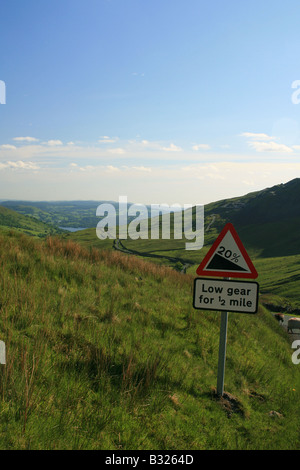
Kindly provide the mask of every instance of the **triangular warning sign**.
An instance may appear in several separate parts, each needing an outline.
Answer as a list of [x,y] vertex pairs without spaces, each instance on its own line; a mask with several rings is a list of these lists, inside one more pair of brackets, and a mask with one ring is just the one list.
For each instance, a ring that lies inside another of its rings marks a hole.
[[254,279],[258,277],[258,274],[247,253],[236,231],[231,223],[228,223],[224,228],[203,260],[197,270],[197,274],[201,276],[219,276],[226,277],[249,278]]

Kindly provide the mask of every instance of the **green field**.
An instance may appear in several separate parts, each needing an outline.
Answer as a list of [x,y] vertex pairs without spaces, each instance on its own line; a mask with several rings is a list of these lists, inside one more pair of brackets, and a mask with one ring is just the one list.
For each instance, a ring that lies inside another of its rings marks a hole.
[[[258,282],[260,283],[261,292],[265,294],[274,294],[277,303],[281,301],[283,306],[290,304],[295,308],[300,308],[300,291],[298,286],[300,278],[300,255],[295,255],[272,257],[264,257],[251,245],[245,244],[246,249],[252,260],[259,274]],[[182,265],[186,262],[191,263],[186,272],[194,277],[196,274],[196,270],[217,235],[210,233],[208,237],[205,236],[206,245],[199,251],[189,251],[185,250],[185,240],[127,240],[122,242],[123,246],[129,249],[141,253],[140,258],[150,260],[155,263],[166,265],[170,267],[176,267],[176,261],[169,260],[170,257],[181,260]],[[113,250],[113,240],[100,241],[97,237],[95,229],[89,229],[82,231],[64,235],[65,239],[75,241],[88,248],[104,249]],[[153,255],[160,255],[162,259],[151,257]]]
[[11,232],[0,233],[1,293],[0,338],[7,344],[7,365],[1,366],[0,385],[0,449],[168,449],[299,449],[300,369],[291,360],[292,351],[288,336],[262,305],[257,316],[230,313],[224,399],[219,399],[215,394],[218,352],[220,314],[216,312],[199,312],[192,308],[192,276],[180,274],[171,269],[111,250],[86,249],[73,242],[53,238],[41,241]]

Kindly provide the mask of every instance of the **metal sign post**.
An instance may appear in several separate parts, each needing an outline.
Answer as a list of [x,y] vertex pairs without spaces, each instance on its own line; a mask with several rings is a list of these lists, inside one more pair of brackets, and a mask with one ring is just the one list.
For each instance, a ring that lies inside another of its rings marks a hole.
[[[227,340],[228,318],[228,312],[221,312],[220,336],[219,345],[218,373],[217,380],[217,393],[219,396],[223,396],[224,390],[225,370],[226,356]],[[224,280],[231,280],[228,278],[224,278]]]
[[227,336],[228,320],[228,312],[222,312],[221,315],[220,337],[219,346],[219,356],[218,365],[217,388],[217,393],[219,396],[223,396],[224,390],[225,367],[226,357]]

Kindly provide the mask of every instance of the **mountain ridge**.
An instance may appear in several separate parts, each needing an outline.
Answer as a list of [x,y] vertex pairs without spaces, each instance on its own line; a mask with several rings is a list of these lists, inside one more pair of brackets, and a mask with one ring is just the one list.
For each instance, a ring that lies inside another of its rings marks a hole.
[[[266,258],[294,255],[300,253],[300,244],[297,236],[300,231],[300,178],[294,178],[293,180],[266,188],[262,190],[251,192],[243,196],[225,199],[205,205],[205,246],[211,245],[226,223],[230,222],[234,225],[247,249],[255,256]],[[15,220],[11,223],[7,218],[5,223],[1,223],[1,213],[0,217],[0,225],[21,229],[25,226],[25,233],[35,232],[30,228],[30,224],[42,222],[47,225],[42,226],[37,230],[45,236],[49,233],[59,233],[57,221],[61,222],[60,226],[68,227],[67,221],[72,223],[71,227],[85,227],[93,220],[93,227],[81,232],[80,240],[87,241],[90,245],[100,247],[95,230],[97,223],[100,219],[90,213],[91,207],[88,213],[79,211],[60,221],[60,216],[53,205],[49,203],[52,208],[47,213],[42,210],[44,203],[36,203],[35,207],[28,205],[24,202],[19,201],[12,203],[5,201],[6,206],[14,207],[15,213],[27,217],[26,221]],[[152,240],[148,240],[150,251],[164,250],[164,240]],[[185,244],[177,244],[174,240],[174,247],[169,245],[168,249],[182,251]],[[133,246],[131,240],[129,243],[133,249],[140,251],[139,246],[143,244],[138,239]],[[68,201],[69,206],[74,205],[77,201]],[[83,201],[83,206],[87,209],[87,201]],[[75,234],[71,237],[77,239],[80,235]],[[112,248],[112,243],[104,246]],[[28,212],[25,216],[24,211]]]
[[210,233],[207,238],[208,245],[211,241],[211,234],[215,235],[215,231],[220,231],[227,222],[232,222],[246,244],[259,251],[260,256],[264,257],[277,256],[284,256],[300,253],[300,244],[298,240],[298,234],[300,230],[300,178],[296,178],[288,182],[280,184],[260,191],[250,193],[242,197],[222,200],[214,203],[208,204],[205,208],[206,221],[211,222]]

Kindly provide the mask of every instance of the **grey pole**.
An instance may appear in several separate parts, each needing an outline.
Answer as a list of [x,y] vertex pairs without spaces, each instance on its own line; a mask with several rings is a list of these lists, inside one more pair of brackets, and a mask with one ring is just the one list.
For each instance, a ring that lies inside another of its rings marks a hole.
[[[226,359],[227,334],[228,324],[228,312],[221,312],[220,338],[219,343],[219,355],[218,366],[217,389],[217,393],[219,396],[223,396],[224,392],[225,365]],[[224,278],[225,280],[229,280],[231,278]]]
[[227,333],[228,319],[228,312],[222,312],[221,315],[220,337],[219,348],[219,359],[218,366],[217,389],[217,393],[219,396],[223,396],[224,390],[225,364],[226,358]]

